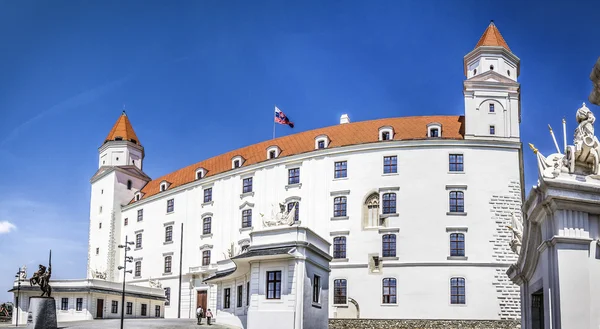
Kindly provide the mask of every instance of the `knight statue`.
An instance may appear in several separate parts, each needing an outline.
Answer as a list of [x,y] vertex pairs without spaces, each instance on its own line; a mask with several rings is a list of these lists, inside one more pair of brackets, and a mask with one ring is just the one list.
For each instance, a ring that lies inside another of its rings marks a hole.
[[47,271],[45,266],[40,264],[39,266],[39,270],[35,272],[29,280],[31,287],[35,284],[39,285],[42,292],[42,297],[45,295],[50,298],[51,294],[51,287],[49,283],[51,276],[51,250],[50,252],[49,265]]
[[591,170],[591,174],[595,175],[599,175],[600,149],[600,143],[594,133],[594,127],[595,117],[593,113],[587,108],[585,103],[583,103],[582,107],[577,110],[576,117],[578,125],[575,131],[574,140],[574,154],[576,163],[581,164],[589,170]]

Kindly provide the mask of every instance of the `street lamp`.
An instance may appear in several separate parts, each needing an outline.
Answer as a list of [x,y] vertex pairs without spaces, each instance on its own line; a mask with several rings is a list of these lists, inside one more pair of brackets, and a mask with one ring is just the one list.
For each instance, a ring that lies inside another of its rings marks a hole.
[[15,307],[13,307],[13,313],[16,311],[16,327],[18,327],[19,321],[19,317],[20,313],[19,308],[19,298],[20,294],[21,278],[22,270],[20,267],[16,275],[14,276],[16,277],[18,281],[18,285],[16,301],[16,309],[15,311]]
[[133,262],[133,257],[130,256],[128,257],[126,252],[131,250],[129,246],[127,245],[133,245],[134,243],[135,242],[128,241],[127,235],[126,237],[125,244],[123,245],[118,245],[118,248],[124,248],[125,250],[124,261],[124,265],[122,266],[118,266],[119,271],[120,270],[124,270],[123,275],[123,283],[122,296],[121,315],[121,319],[120,328],[123,329],[124,319],[124,314],[125,292],[125,287],[126,273],[132,273],[132,270],[126,270],[127,262]]

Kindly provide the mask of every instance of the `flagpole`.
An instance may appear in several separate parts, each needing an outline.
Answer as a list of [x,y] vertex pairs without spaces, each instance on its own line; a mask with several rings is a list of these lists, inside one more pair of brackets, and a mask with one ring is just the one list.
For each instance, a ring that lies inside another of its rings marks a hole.
[[[275,121],[274,117],[272,117],[273,123],[273,140],[275,137],[275,130],[276,128]],[[274,115],[275,113],[275,108],[274,110]],[[276,109],[276,104],[275,107]]]

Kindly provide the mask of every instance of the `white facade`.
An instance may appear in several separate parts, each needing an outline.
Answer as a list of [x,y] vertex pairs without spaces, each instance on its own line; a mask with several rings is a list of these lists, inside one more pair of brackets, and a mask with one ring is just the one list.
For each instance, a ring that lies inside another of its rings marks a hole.
[[[520,318],[518,288],[507,279],[506,268],[517,259],[508,248],[510,212],[520,210],[522,199],[522,177],[520,132],[520,88],[517,82],[519,59],[504,47],[478,47],[465,57],[465,116],[456,119],[462,120],[461,138],[446,139],[447,127],[438,121],[426,122],[415,138],[402,139],[404,132],[385,124],[371,132],[380,141],[333,147],[325,129],[320,129],[311,140],[315,150],[291,155],[278,146],[264,149],[259,156],[265,160],[245,166],[245,158],[231,156],[231,169],[206,176],[212,168],[198,168],[195,181],[173,187],[168,179],[158,178],[165,189],[138,200],[139,193],[150,180],[141,170],[142,162],[107,164],[102,158],[117,150],[144,158],[142,146],[126,141],[108,141],[100,149],[100,169],[92,180],[89,257],[89,271],[106,272],[109,280],[121,281],[117,266],[123,262],[122,250],[115,247],[127,240],[137,242],[130,253],[140,271],[128,276],[127,282],[147,286],[149,278],[159,280],[169,293],[164,317],[194,317],[199,297],[206,293],[208,308],[220,308],[224,286],[202,282],[221,271],[230,258],[249,246],[251,234],[264,230],[261,215],[268,216],[279,203],[299,202],[299,224],[329,240],[332,259],[327,300],[330,318],[499,320]],[[345,197],[346,213],[334,215],[335,199]],[[396,157],[396,172],[385,172],[384,157]],[[347,167],[345,177],[335,177],[335,162],[345,162]],[[336,246],[337,238],[345,238],[345,255],[341,256]],[[450,206],[451,199],[463,195],[464,208]],[[243,228],[243,213],[252,212],[251,226]],[[292,169],[299,169],[299,181],[290,183],[288,178]],[[385,283],[394,287],[395,297],[383,296]],[[461,159],[462,170],[451,170],[451,158]],[[251,178],[252,190],[243,192],[244,181]],[[206,218],[211,218],[210,232],[203,232]],[[353,125],[347,116],[339,121],[345,127]],[[451,237],[464,239],[464,243],[456,242],[451,252]],[[384,255],[383,240],[395,236],[394,244],[386,242]],[[385,198],[395,196],[394,210]],[[216,320],[221,320],[228,315],[221,311]],[[212,197],[205,202],[205,194],[209,189]],[[231,287],[248,282],[241,279]]]

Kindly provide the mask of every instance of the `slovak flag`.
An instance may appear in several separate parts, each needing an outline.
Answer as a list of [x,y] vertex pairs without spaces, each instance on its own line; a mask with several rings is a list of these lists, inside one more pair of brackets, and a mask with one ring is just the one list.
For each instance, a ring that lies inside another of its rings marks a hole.
[[288,117],[279,109],[275,105],[275,116],[274,121],[277,123],[290,126],[292,128],[294,128],[294,123],[290,121]]

